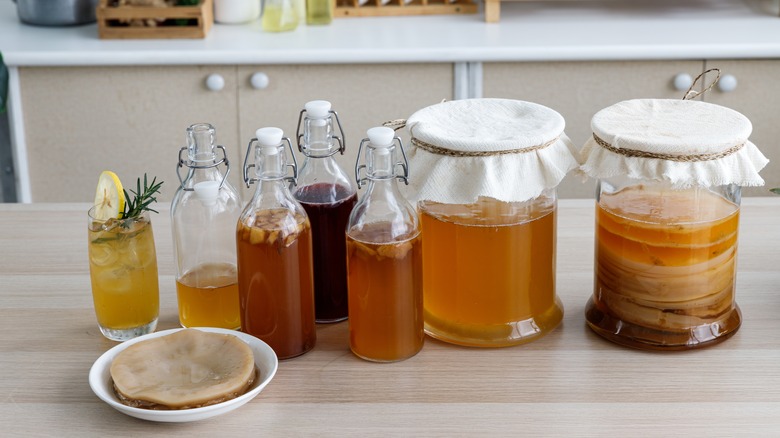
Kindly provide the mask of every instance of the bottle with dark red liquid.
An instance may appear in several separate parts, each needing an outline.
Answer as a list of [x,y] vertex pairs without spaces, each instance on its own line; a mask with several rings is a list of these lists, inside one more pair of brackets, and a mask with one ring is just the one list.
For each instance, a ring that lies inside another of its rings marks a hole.
[[[348,317],[345,229],[351,212],[357,200],[356,190],[347,175],[334,158],[337,153],[343,154],[345,149],[344,136],[338,117],[328,101],[316,100],[306,103],[299,116],[297,137],[298,147],[305,157],[304,162],[298,175],[297,186],[292,187],[293,195],[303,206],[311,222],[313,246],[315,306],[315,317],[318,324],[342,321]],[[334,132],[334,120],[339,132]]]

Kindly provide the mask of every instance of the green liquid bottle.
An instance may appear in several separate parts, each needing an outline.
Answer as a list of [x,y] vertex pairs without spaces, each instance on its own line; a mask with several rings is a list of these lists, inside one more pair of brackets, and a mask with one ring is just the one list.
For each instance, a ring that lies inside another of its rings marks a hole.
[[266,0],[262,16],[261,23],[263,30],[269,32],[275,32],[292,31],[298,26],[298,13],[293,1],[289,0]]
[[333,10],[331,6],[331,0],[306,0],[306,23],[309,25],[325,25],[331,23],[333,16]]

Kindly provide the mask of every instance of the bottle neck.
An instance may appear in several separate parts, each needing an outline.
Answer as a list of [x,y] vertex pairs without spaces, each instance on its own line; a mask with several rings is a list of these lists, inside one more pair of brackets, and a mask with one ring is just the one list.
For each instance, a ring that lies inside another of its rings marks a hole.
[[286,176],[287,161],[283,145],[281,144],[275,147],[262,146],[258,145],[255,152],[255,170],[257,178],[261,181],[283,181]]
[[376,147],[369,145],[366,152],[366,163],[367,173],[366,177],[371,181],[391,180],[395,182],[395,146],[383,147]]
[[303,136],[301,148],[304,155],[311,158],[324,158],[332,155],[338,151],[338,142],[334,140],[333,123],[330,116],[323,118],[307,117],[304,118],[303,127]]
[[216,159],[215,146],[216,135],[214,127],[208,124],[196,124],[191,126],[187,129],[188,155],[191,164],[198,166],[203,166],[214,163]]

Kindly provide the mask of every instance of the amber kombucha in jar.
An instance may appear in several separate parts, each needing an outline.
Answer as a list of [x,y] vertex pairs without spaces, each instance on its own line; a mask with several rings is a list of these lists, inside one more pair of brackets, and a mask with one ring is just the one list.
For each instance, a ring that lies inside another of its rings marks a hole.
[[423,254],[425,331],[431,336],[457,344],[472,346],[508,346],[532,341],[556,327],[562,319],[563,308],[555,293],[556,202],[554,190],[548,190],[546,195],[527,202],[507,203],[483,196],[474,204],[463,205],[445,204],[424,201],[420,203],[422,229],[426,249]]
[[505,99],[465,99],[438,104],[418,111],[406,120],[406,126],[411,136],[410,166],[424,171],[409,180],[420,217],[423,240],[423,284],[425,331],[434,338],[456,344],[478,347],[505,347],[534,341],[553,330],[563,319],[563,307],[556,294],[556,189],[567,173],[578,166],[571,142],[564,132],[565,120],[556,111],[535,103]]
[[[739,216],[738,186],[724,189],[698,187],[674,190],[652,185],[634,185],[612,192],[602,189],[596,208],[595,292],[586,309],[587,324],[599,334],[617,343],[640,348],[673,350],[705,346],[725,340],[736,332],[741,322],[741,315],[734,296],[736,272],[737,237]],[[723,195],[736,191],[736,196]]]

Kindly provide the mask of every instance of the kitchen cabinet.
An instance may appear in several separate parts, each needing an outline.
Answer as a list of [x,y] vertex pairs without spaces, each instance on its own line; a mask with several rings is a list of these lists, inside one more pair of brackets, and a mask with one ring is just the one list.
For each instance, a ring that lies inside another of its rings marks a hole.
[[[408,117],[418,109],[454,97],[454,71],[452,63],[411,63],[397,64],[219,65],[210,66],[20,67],[20,81],[32,201],[90,201],[98,173],[106,168],[116,171],[128,186],[145,171],[167,182],[159,199],[169,201],[178,183],[175,172],[179,147],[184,146],[186,126],[198,122],[209,122],[217,127],[218,143],[227,147],[232,168],[230,179],[246,198],[254,191],[244,186],[241,176],[246,145],[260,126],[280,126],[294,143],[299,112],[308,99],[329,99],[339,114],[347,141],[346,153],[335,157],[352,177],[359,142],[367,129],[389,120]],[[780,154],[780,126],[773,119],[780,109],[780,90],[771,85],[780,72],[780,60],[671,60],[645,61],[485,62],[470,71],[482,79],[481,92],[478,96],[528,100],[551,107],[565,116],[567,133],[579,149],[590,135],[590,119],[598,110],[622,100],[636,98],[681,98],[685,91],[685,84],[707,68],[720,67],[725,77],[718,86],[703,95],[704,100],[730,107],[745,114],[754,124],[753,140],[772,161],[763,172],[767,187],[744,189],[745,195],[765,195],[769,187],[780,187]],[[595,181],[583,181],[573,172],[560,184],[560,197],[593,197]],[[712,76],[696,85],[699,90]]]
[[231,164],[230,180],[247,195],[254,191],[245,187],[241,178],[243,161],[248,141],[258,127],[275,126],[282,128],[295,144],[295,131],[299,113],[306,101],[316,99],[330,100],[339,114],[347,139],[346,154],[336,158],[352,176],[358,145],[367,129],[392,119],[409,117],[416,109],[453,97],[453,66],[449,63],[434,64],[181,66],[20,68],[20,83],[32,201],[91,201],[98,175],[102,170],[113,169],[128,186],[145,171],[165,181],[160,201],[170,200],[178,184],[175,172],[179,148],[185,145],[185,128],[193,123],[208,122],[216,126],[218,143],[227,147]]
[[[32,201],[79,202],[92,201],[98,176],[102,170],[114,170],[127,188],[135,188],[135,178],[147,173],[165,182],[159,200],[170,200],[179,183],[175,173],[179,148],[185,146],[185,130],[191,123],[208,122],[217,127],[218,142],[228,148],[232,162],[237,164],[238,121],[235,94],[225,90],[235,89],[235,66],[196,67],[192,66],[138,67],[63,67],[49,68],[27,67],[19,69]],[[220,92],[209,91],[204,85],[205,76],[218,73],[225,80],[225,88]],[[239,172],[232,172],[231,181],[237,182]]]
[[[678,74],[694,78],[704,70],[704,61],[690,60],[673,61],[650,61],[526,62],[484,63],[482,67],[482,93],[484,97],[498,97],[524,100],[538,103],[556,110],[565,118],[567,134],[579,150],[592,134],[590,127],[591,118],[597,111],[623,100],[639,98],[681,98],[687,89],[684,85],[685,80],[674,81]],[[591,179],[583,183],[579,175],[572,171],[564,180],[558,190],[560,197],[593,197],[595,193],[595,181]],[[700,89],[701,80],[697,85]]]
[[[780,60],[707,60],[705,68],[720,68],[722,77],[715,87],[703,95],[703,100],[731,108],[745,115],[753,125],[753,132],[750,138],[769,159],[769,164],[760,172],[766,183],[764,187],[743,188],[743,195],[769,196],[769,188],[780,187],[780,124],[777,119],[780,112],[780,88],[777,84],[777,78],[780,78]],[[708,83],[715,78],[711,72],[706,79]]]

